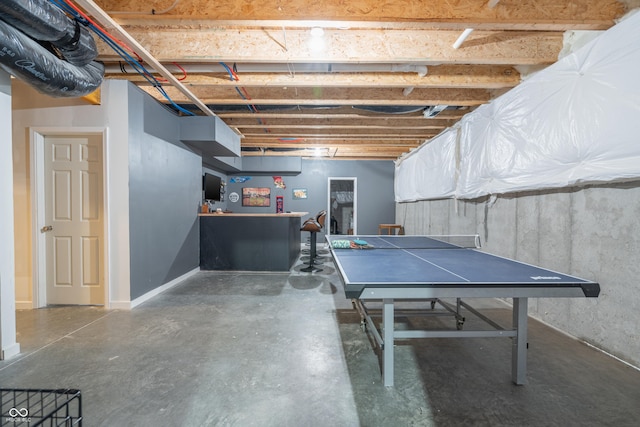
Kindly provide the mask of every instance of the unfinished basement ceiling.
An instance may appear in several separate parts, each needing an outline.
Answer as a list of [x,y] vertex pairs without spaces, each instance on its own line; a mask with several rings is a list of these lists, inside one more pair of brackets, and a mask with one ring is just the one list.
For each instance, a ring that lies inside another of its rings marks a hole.
[[[300,0],[158,0],[154,1],[96,0],[96,4],[188,88],[188,90],[241,136],[242,155],[320,155],[338,159],[396,159],[457,122],[463,115],[515,87],[523,78],[518,70],[538,70],[556,62],[563,47],[563,35],[569,30],[605,31],[630,9],[632,1],[478,0],[422,1],[399,0],[379,1],[351,0],[304,1]],[[127,66],[108,46],[99,43],[99,59],[106,64],[107,78],[130,80],[159,101],[168,102],[153,86]],[[183,92],[167,83],[163,87],[173,101],[196,114],[205,114]],[[322,28],[323,35],[312,35],[313,28]]]

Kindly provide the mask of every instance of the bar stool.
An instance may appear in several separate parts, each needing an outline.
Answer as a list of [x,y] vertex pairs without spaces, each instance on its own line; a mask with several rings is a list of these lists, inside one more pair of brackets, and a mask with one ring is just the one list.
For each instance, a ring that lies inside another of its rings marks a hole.
[[314,266],[314,261],[316,258],[316,249],[317,233],[323,229],[326,215],[326,211],[321,211],[315,218],[311,218],[306,220],[301,227],[301,231],[306,231],[310,232],[310,251],[309,262],[307,267],[301,269],[301,271],[308,272],[319,271],[323,270]]
[[[320,225],[323,230],[325,228],[326,214],[326,210],[323,210],[319,212],[320,213],[316,216],[316,220]],[[316,247],[316,259],[325,259],[318,255],[327,254],[328,254],[328,251],[323,249],[323,250],[318,251]]]
[[[303,226],[308,222],[314,221],[318,223],[322,229],[323,227],[324,229],[324,225],[326,214],[326,210],[322,210],[317,213],[315,217],[306,219],[303,224]],[[310,253],[310,249],[304,249],[300,252],[305,253],[305,254]],[[307,243],[308,246],[311,243]]]

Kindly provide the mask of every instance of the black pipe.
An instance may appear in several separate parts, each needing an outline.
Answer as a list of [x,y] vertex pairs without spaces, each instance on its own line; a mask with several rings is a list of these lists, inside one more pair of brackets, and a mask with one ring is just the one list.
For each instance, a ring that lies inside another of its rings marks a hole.
[[104,74],[104,65],[95,61],[81,67],[62,60],[55,56],[19,30],[0,20],[0,66],[8,72],[30,84],[43,93],[54,97],[76,97],[88,95],[96,90],[102,82]]
[[96,58],[98,54],[94,39],[86,27],[80,25],[74,20],[70,18],[59,8],[46,0],[1,0],[0,5],[0,19],[23,32],[34,40],[51,43],[65,60],[75,65],[82,66],[86,65]]

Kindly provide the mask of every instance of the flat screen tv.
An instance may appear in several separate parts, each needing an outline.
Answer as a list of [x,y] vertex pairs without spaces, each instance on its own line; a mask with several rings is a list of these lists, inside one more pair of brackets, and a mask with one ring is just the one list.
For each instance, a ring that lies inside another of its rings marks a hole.
[[204,198],[205,200],[220,201],[221,199],[221,178],[217,176],[211,174],[205,173],[203,177],[203,186]]

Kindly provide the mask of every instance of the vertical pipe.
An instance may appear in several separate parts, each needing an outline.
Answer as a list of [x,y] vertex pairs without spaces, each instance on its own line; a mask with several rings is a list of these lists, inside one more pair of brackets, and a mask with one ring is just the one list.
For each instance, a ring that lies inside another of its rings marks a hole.
[[473,29],[472,28],[468,28],[463,31],[463,32],[458,38],[454,44],[453,45],[453,49],[458,49],[461,45],[473,31]]

